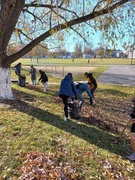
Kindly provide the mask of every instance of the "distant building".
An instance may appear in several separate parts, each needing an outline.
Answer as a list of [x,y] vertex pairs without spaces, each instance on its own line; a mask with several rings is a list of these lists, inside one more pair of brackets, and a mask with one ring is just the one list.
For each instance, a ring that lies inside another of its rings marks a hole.
[[85,54],[84,53],[83,58],[91,58],[91,54]]
[[128,54],[128,58],[135,58],[135,50],[131,51],[129,51]]
[[117,50],[113,51],[113,52],[111,56],[111,57],[116,58],[120,58],[122,51],[120,50]]
[[67,59],[71,59],[72,57],[73,52],[72,54],[72,52],[68,52],[62,57],[66,59],[67,57]]

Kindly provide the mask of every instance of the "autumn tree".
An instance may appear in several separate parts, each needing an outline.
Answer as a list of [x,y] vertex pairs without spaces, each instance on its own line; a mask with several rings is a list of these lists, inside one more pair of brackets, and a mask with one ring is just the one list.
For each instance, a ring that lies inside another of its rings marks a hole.
[[110,57],[113,53],[113,50],[106,48],[105,53],[106,57]]
[[103,58],[105,53],[105,51],[103,47],[99,47],[97,50],[97,56],[101,58]]
[[89,54],[94,57],[95,54],[93,48],[94,47],[92,43],[88,43],[90,44],[84,44],[84,47],[83,54]]
[[48,53],[48,49],[46,45],[47,44],[40,44],[42,45],[37,45],[28,53],[29,57],[32,57],[30,58],[34,57],[38,58],[37,59],[45,56],[48,55],[49,51]]
[[64,49],[59,47],[59,48],[56,49],[55,53],[57,57],[61,57],[66,55],[67,54],[67,50],[66,52],[65,47]]
[[79,58],[82,56],[82,50],[83,52],[82,48],[82,44],[76,44],[74,48],[74,57]]
[[[51,45],[55,45],[54,39],[56,39],[60,42],[62,42],[65,33],[76,33],[86,41],[94,31],[100,31],[103,33],[103,37],[113,44],[115,44],[115,39],[121,38],[124,45],[124,40],[128,39],[127,46],[131,46],[132,41],[132,37],[135,36],[133,27],[135,27],[134,21],[135,17],[134,8],[135,10],[135,2],[132,0],[82,0],[39,0],[0,0],[0,64],[0,98],[9,99],[14,99],[10,83],[10,68],[11,64],[33,49],[36,45],[43,41],[49,48]],[[16,51],[11,54],[8,54],[8,47],[10,46],[10,42],[14,42],[16,44],[24,44],[25,46],[18,50],[15,48]],[[127,38],[129,35],[129,39]]]

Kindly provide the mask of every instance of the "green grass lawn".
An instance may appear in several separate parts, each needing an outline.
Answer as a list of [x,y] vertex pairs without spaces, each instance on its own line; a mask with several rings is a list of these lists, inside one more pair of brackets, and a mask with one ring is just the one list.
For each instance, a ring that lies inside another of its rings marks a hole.
[[[109,67],[107,66],[102,66],[95,68],[95,70],[93,72],[94,77],[97,78]],[[60,83],[62,78],[63,77],[56,76],[56,75],[51,73],[47,73],[47,74],[49,78],[49,83],[57,82]],[[30,75],[29,73],[29,69],[27,69],[24,67],[23,69],[22,67],[21,73],[26,75],[26,78],[27,82],[31,83]],[[86,78],[84,76],[84,72],[81,73],[76,76],[74,76],[74,81],[86,81]],[[11,69],[11,79],[17,79],[17,75],[14,73],[14,69],[12,66]],[[39,79],[40,75],[37,69],[37,80]]]
[[[135,175],[135,164],[127,160],[126,157],[131,151],[129,139],[130,129],[130,124],[118,142],[115,142],[117,135],[118,137],[129,120],[127,116],[131,112],[133,103],[132,102],[135,92],[134,87],[128,87],[109,85],[99,85],[95,93],[96,105],[94,106],[89,106],[89,105],[86,93],[84,95],[86,102],[83,108],[83,115],[80,120],[72,120],[68,123],[64,121],[63,108],[61,100],[58,96],[59,85],[49,85],[46,93],[42,93],[42,83],[34,87],[30,84],[27,84],[26,87],[20,87],[16,84],[12,83],[13,92],[16,98],[16,101],[4,101],[0,103],[0,155],[0,179],[7,180],[22,180],[24,179],[29,180],[28,175],[31,171],[35,180],[48,179],[61,179],[56,177],[61,175],[62,172],[64,177],[69,180],[73,179],[80,180],[88,180],[92,179],[97,180],[113,180],[117,179],[122,180],[132,180]],[[93,72],[96,78],[108,67],[99,67]],[[85,80],[83,75],[79,75],[74,77],[75,80]],[[49,76],[50,81],[54,82],[54,77],[50,75]],[[62,78],[55,78],[55,82],[60,82]],[[11,76],[15,78],[12,68],[11,72]],[[25,74],[29,76],[28,71],[24,69]],[[46,175],[40,174],[46,171]]]
[[[74,62],[72,62],[72,59],[55,59],[49,58],[47,59],[39,58],[38,62],[36,59],[31,60],[30,58],[22,58],[16,61],[17,62],[12,63],[12,66],[14,66],[18,63],[21,62],[23,66],[27,65],[27,66],[32,64],[36,66],[42,65],[46,65],[50,66],[48,65],[61,66],[81,66],[79,65],[84,66],[97,66],[101,65],[99,66],[106,65],[130,65],[131,63],[131,59],[119,58],[101,58],[103,59],[99,58],[92,58],[90,59],[90,63],[88,63],[88,59],[79,58],[74,59]],[[133,59],[132,64],[135,64],[135,59]]]

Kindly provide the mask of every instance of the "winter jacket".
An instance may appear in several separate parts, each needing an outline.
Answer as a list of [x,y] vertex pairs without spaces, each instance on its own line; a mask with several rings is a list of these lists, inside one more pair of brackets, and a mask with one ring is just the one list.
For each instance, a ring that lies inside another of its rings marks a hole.
[[70,97],[73,98],[75,97],[75,99],[78,99],[77,94],[77,90],[74,83],[72,78],[68,75],[67,74],[61,82],[59,93],[59,97],[61,95],[65,95]]
[[40,75],[39,81],[41,81],[43,83],[48,82],[48,77],[43,70],[41,73],[41,77]]
[[18,63],[14,68],[15,68],[15,73],[18,75],[22,74],[21,73],[21,67]]
[[92,73],[89,73],[88,75],[88,79],[87,79],[89,86],[90,84],[90,89],[91,89],[95,88],[96,90],[97,86],[97,83],[95,78],[94,78]]
[[35,80],[36,78],[36,68],[31,68],[30,71],[31,79]]
[[93,99],[93,97],[87,84],[81,83],[80,83],[76,85],[77,91],[78,93],[82,95],[82,93],[87,92],[88,96]]

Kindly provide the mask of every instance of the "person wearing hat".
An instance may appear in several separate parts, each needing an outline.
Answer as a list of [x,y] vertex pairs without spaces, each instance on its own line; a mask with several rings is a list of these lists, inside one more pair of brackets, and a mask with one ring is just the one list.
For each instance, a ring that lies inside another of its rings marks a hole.
[[40,77],[38,81],[38,82],[42,81],[40,82],[44,85],[44,89],[43,92],[47,92],[46,91],[48,84],[48,77],[44,71],[40,70],[39,69]]
[[78,102],[77,90],[73,81],[73,78],[72,73],[68,73],[62,80],[60,86],[59,92],[59,96],[62,100],[64,105],[64,107],[65,121],[69,121],[68,106],[68,98],[75,99],[75,103],[79,103]]

